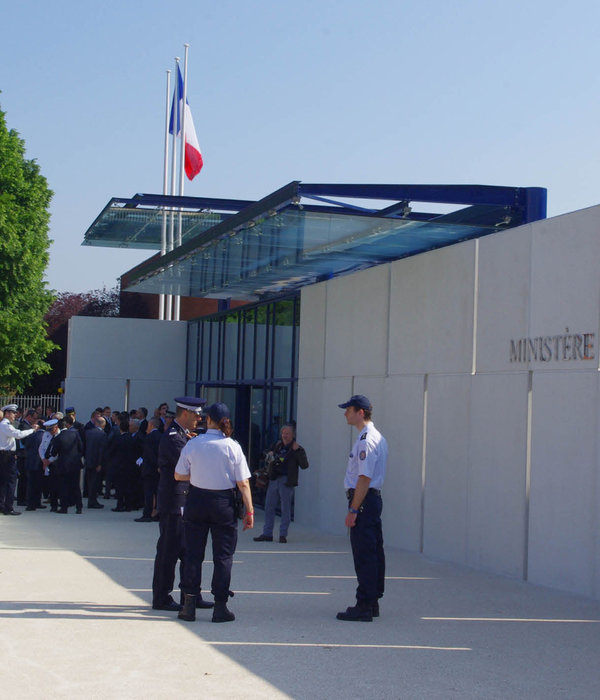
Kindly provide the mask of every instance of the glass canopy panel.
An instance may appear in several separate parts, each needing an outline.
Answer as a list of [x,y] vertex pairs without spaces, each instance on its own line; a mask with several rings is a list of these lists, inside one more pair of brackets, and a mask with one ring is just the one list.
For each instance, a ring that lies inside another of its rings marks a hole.
[[224,213],[194,211],[172,212],[157,208],[127,207],[112,201],[103,211],[85,234],[83,245],[109,247],[146,249],[151,250],[160,250],[163,226],[166,226],[167,236],[173,219],[173,237],[176,242],[181,218],[182,243],[187,240],[211,228],[232,215],[228,212]]
[[428,222],[405,219],[308,211],[292,206],[238,230],[231,230],[218,238],[207,241],[179,258],[175,258],[177,251],[167,257],[166,265],[147,272],[136,279],[132,278],[128,290],[137,292],[162,293],[186,296],[246,299],[260,298],[295,289],[314,282],[498,231],[489,221],[501,221],[502,208],[491,217],[489,207],[485,226],[466,217],[467,223],[460,223],[455,214],[439,217]]

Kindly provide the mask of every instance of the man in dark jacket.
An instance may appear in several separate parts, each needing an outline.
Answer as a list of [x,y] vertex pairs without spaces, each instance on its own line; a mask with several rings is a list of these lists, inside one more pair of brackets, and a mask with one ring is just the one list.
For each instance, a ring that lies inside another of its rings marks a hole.
[[[41,504],[43,468],[41,459],[39,453],[39,448],[45,431],[41,429],[23,440],[25,451],[25,467],[27,471],[27,511],[33,511],[37,509],[44,509],[47,507]],[[38,427],[43,428],[42,422],[38,420]]]
[[147,433],[143,445],[143,450],[141,470],[141,474],[143,482],[144,500],[144,509],[141,517],[134,520],[137,522],[154,522],[152,515],[155,504],[159,479],[158,456],[159,445],[162,435],[159,428],[161,422],[159,418],[154,417],[149,420],[147,427]]
[[117,502],[117,506],[111,510],[117,512],[132,511],[135,506],[135,482],[137,466],[136,461],[140,455],[138,445],[130,431],[130,424],[128,420],[122,420],[119,427],[120,433],[114,440],[112,447],[112,455]]
[[82,514],[82,498],[80,486],[80,471],[82,467],[83,447],[79,432],[74,426],[75,420],[73,415],[67,415],[65,422],[66,429],[60,432],[52,439],[47,452],[49,456],[58,457],[51,468],[56,471],[59,480],[60,506],[58,513],[67,514],[69,506],[75,504],[77,514]]
[[97,413],[93,419],[93,426],[85,431],[85,474],[87,486],[88,508],[97,509],[105,507],[98,502],[98,494],[101,484],[101,477],[102,469],[105,463],[106,448],[108,439],[105,430],[105,419]]

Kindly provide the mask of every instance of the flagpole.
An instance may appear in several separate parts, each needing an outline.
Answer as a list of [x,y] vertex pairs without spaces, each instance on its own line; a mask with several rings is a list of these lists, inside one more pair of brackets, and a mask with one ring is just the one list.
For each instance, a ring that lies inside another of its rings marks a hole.
[[[175,80],[174,103],[174,118],[172,140],[171,169],[171,196],[176,195],[176,143],[180,97],[179,92],[179,57],[175,57]],[[172,251],[174,247],[175,208],[171,208],[171,212],[169,229],[168,250]],[[169,294],[167,304],[167,320],[172,320],[173,316],[172,312],[173,296]]]
[[[189,44],[184,43],[184,66],[182,103],[182,112],[181,135],[179,171],[179,196],[183,197],[184,193],[185,152],[186,116],[187,94],[187,73]],[[179,211],[178,220],[177,247],[182,245],[182,211],[180,207]],[[174,312],[176,320],[180,320],[180,306],[181,300],[180,296],[175,296],[175,307]]]
[[[167,69],[166,89],[165,133],[164,150],[163,183],[163,195],[167,195],[168,191],[168,166],[169,144],[169,110],[170,88],[170,77],[171,71]],[[167,220],[167,213],[163,206],[162,216],[161,239],[161,256],[165,256],[166,250]],[[164,310],[165,294],[159,294],[159,320],[164,320]]]

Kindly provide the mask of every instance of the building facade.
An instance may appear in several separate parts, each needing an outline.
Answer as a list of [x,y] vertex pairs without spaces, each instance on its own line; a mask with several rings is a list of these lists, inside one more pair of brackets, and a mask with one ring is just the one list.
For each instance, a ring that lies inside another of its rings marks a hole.
[[[186,322],[154,321],[136,341],[145,358],[137,384],[113,363],[111,381],[87,386],[113,386],[122,396],[127,378],[130,392],[153,386],[162,397],[184,391],[231,404],[241,440],[253,466],[283,420],[297,417],[299,441],[306,447],[311,464],[297,490],[296,519],[326,531],[344,533],[345,500],[341,483],[353,437],[337,405],[356,392],[368,395],[374,404],[374,420],[391,445],[384,495],[384,535],[387,543],[436,558],[589,596],[600,598],[600,454],[598,442],[600,398],[598,341],[600,330],[600,206],[549,219],[520,191],[511,195],[521,208],[508,206],[505,192],[482,190],[467,211],[440,216],[415,215],[394,189],[398,202],[378,211],[332,213],[331,207],[302,209],[298,192],[289,186],[208,229],[159,264],[156,259],[133,278],[131,291],[246,299],[245,305]],[[66,395],[86,385],[85,339],[74,324],[70,348],[81,361],[71,363]],[[132,334],[126,319],[115,319],[123,323],[117,334]],[[317,185],[300,192],[323,198]],[[84,319],[88,323],[114,319]]]

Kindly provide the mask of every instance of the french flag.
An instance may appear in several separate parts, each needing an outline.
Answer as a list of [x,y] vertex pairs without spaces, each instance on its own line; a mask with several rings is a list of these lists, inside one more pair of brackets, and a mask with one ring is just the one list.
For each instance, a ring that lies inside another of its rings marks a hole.
[[[185,111],[185,158],[184,167],[187,176],[190,181],[200,172],[203,166],[203,160],[195,129],[191,112],[188,102],[186,98]],[[177,66],[178,78],[178,87],[173,97],[169,126],[169,133],[174,134],[178,138],[181,134],[181,109],[183,102],[183,81],[179,66]],[[178,94],[178,102],[176,107],[175,103],[175,95]]]

